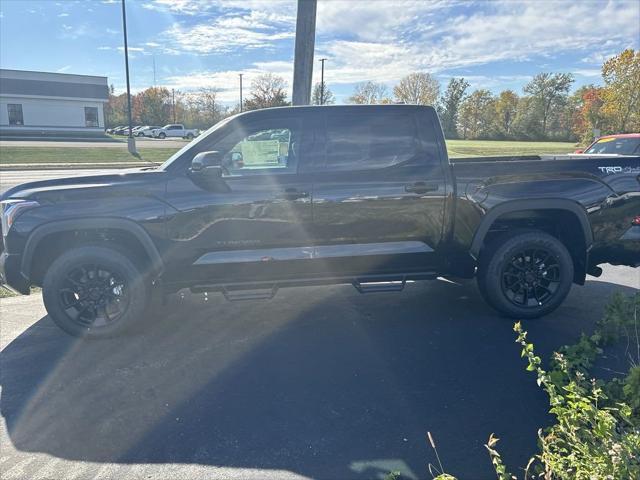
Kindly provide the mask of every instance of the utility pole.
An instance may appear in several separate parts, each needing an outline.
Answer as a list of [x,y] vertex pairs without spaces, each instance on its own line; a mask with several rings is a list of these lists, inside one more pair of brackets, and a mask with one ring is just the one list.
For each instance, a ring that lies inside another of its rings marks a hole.
[[126,78],[128,109],[128,121],[129,125],[128,142],[128,151],[132,154],[137,154],[135,142],[132,132],[132,110],[131,103],[130,84],[129,73],[128,50],[126,20],[126,15],[125,0],[122,0],[122,16],[123,24],[124,46]]
[[325,89],[324,80],[324,64],[327,59],[326,58],[322,58],[321,60],[320,58],[321,66],[321,74],[320,95],[320,105],[324,105],[324,87]]
[[294,60],[294,70],[292,100],[292,105],[309,105],[311,94],[316,20],[317,0],[298,0]]
[[241,73],[239,74],[240,86],[240,112],[244,111],[243,110],[243,74]]
[[176,89],[172,88],[172,100],[173,118],[173,123],[175,124],[177,120],[176,119],[176,113],[175,94],[175,90]]

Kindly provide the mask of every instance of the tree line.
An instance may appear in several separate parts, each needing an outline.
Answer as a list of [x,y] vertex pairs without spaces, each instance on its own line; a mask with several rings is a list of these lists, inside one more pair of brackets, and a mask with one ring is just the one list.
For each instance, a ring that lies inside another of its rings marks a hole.
[[[594,131],[602,134],[640,131],[640,53],[628,48],[602,65],[602,85],[588,85],[571,92],[574,79],[571,73],[538,73],[526,84],[520,94],[512,90],[505,90],[495,94],[486,89],[469,90],[470,84],[463,78],[451,78],[442,92],[439,81],[427,72],[413,72],[403,78],[390,90],[384,83],[366,82],[357,85],[347,102],[354,104],[404,103],[436,106],[446,138],[521,140],[587,141],[593,138]],[[163,87],[152,87],[132,96],[132,115],[135,124],[158,125],[174,122],[183,123],[190,128],[206,129],[223,118],[239,111],[239,104],[232,108],[223,106],[218,100],[216,89],[208,88],[193,92],[172,91]],[[267,72],[252,81],[249,94],[243,103],[243,110],[248,110],[289,105],[286,79]],[[127,123],[126,94],[114,95],[112,86],[108,104],[105,108],[107,126],[123,125]],[[313,85],[312,104],[335,104],[335,95],[327,86]]]

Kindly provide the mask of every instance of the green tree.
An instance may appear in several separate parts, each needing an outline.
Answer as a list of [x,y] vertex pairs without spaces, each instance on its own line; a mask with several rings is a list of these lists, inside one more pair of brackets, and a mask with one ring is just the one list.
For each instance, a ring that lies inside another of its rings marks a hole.
[[108,129],[117,126],[124,125],[128,122],[127,113],[127,108],[126,95],[125,93],[118,95],[115,94],[115,89],[112,83],[109,88],[109,97],[107,102],[104,107],[105,124]]
[[151,87],[136,95],[134,99],[135,123],[141,123],[145,125],[163,125],[172,121],[172,94],[166,87]]
[[446,90],[441,98],[438,110],[439,110],[440,118],[444,132],[445,138],[458,138],[457,126],[458,120],[458,112],[466,90],[470,84],[463,78],[452,78],[449,82]]
[[422,72],[414,72],[402,78],[398,84],[393,89],[394,95],[397,101],[409,104],[424,105],[434,105],[439,97],[440,91],[440,86],[438,81],[428,73]]
[[574,80],[571,74],[560,73],[556,74],[546,73],[539,73],[524,88],[525,93],[528,93],[533,98],[539,120],[541,124],[541,134],[543,137],[547,136],[548,131],[548,126],[553,118],[557,117],[562,108],[566,103],[569,90]]
[[244,107],[247,110],[251,110],[288,105],[287,96],[287,83],[284,78],[271,73],[267,73],[258,76],[252,81],[251,86],[250,97],[245,100]]
[[488,137],[490,133],[495,113],[494,99],[490,91],[485,89],[476,90],[463,100],[460,108],[459,121],[460,129],[462,130],[463,138],[475,139]]
[[[321,82],[317,82],[314,86],[312,94],[311,101],[312,105],[319,105],[323,104],[327,105],[335,103],[335,97],[332,91],[327,87],[326,82],[324,82],[324,91],[321,87]],[[323,101],[321,101],[321,93],[323,97]]]
[[602,68],[602,74],[605,84],[602,94],[603,103],[603,113],[611,118],[614,129],[616,133],[635,131],[640,130],[640,52],[632,49],[626,49],[621,53],[605,62]]
[[349,103],[360,104],[373,104],[390,103],[387,93],[387,87],[383,84],[369,81],[356,85],[353,95],[348,99]]
[[495,121],[497,129],[503,137],[510,137],[513,132],[513,126],[517,113],[519,98],[517,94],[511,90],[506,90],[501,92],[497,99],[495,101]]

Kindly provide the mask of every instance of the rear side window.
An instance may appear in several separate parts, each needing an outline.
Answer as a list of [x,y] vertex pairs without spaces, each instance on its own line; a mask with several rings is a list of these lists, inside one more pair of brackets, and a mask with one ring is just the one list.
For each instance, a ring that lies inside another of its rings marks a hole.
[[405,162],[416,156],[418,152],[418,145],[415,121],[413,115],[387,114],[373,115],[329,113],[327,117],[326,138],[326,158],[325,169],[330,170],[358,170],[384,168]]

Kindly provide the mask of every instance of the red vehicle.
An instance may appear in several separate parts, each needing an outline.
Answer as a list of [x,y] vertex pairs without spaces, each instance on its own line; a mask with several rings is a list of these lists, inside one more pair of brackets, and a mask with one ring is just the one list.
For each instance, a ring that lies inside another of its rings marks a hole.
[[576,150],[575,153],[580,154],[608,154],[631,155],[637,155],[640,151],[640,133],[632,133],[628,134],[621,134],[607,135],[600,137],[597,139],[585,149]]

